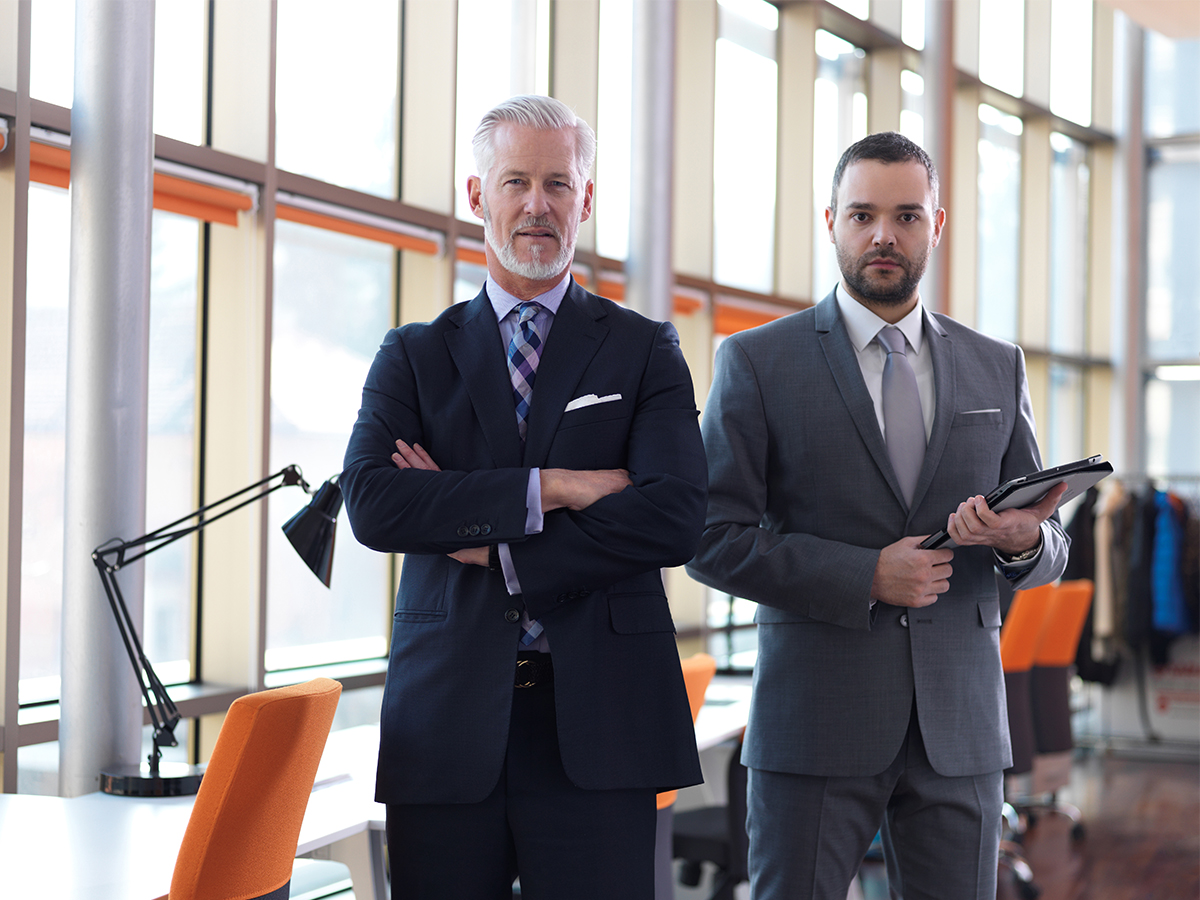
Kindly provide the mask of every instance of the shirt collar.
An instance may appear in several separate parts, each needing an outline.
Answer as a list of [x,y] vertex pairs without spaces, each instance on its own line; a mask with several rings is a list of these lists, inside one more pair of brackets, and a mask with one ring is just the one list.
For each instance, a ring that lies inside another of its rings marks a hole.
[[[519,303],[523,302],[503,289],[489,274],[486,280],[486,292],[494,310],[498,321],[502,319],[512,311]],[[560,282],[545,293],[532,298],[552,314],[556,315],[571,281],[571,275],[569,270]]]
[[[857,351],[861,352],[873,341],[880,330],[889,324],[865,306],[846,293],[839,284],[836,289],[836,297],[841,314],[851,341]],[[896,324],[905,336],[914,353],[919,353],[921,349],[924,329],[924,318],[922,305],[919,300],[913,310]]]

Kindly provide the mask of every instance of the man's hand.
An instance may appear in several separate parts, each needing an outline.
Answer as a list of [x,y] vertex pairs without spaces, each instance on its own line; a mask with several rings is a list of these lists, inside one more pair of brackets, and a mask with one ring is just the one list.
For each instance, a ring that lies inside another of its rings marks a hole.
[[990,510],[982,496],[975,496],[965,501],[949,517],[946,531],[958,546],[985,545],[1012,556],[1036,547],[1040,538],[1040,526],[1056,509],[1060,498],[1067,489],[1066,483],[1060,483],[1053,488],[1036,505],[1020,509],[1010,509],[997,512]]
[[462,549],[448,555],[453,559],[463,564],[476,565],[488,567],[489,546],[481,546]]
[[400,469],[419,469],[433,471],[441,471],[439,467],[419,444],[414,443],[411,447],[402,440],[396,439],[397,452],[392,454],[391,459]]
[[621,491],[632,484],[627,471],[623,469],[585,470],[551,469],[540,469],[542,507],[543,513],[560,508],[567,508],[578,511],[586,508],[604,497]]
[[893,605],[916,608],[933,604],[941,593],[948,591],[953,551],[946,549],[925,550],[918,546],[925,536],[904,538],[884,548],[877,563],[871,590],[871,598]]

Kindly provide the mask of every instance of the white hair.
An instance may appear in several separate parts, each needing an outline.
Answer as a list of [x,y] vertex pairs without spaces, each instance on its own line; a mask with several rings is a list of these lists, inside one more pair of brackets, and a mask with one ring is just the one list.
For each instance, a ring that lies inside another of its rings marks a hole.
[[575,162],[581,182],[586,181],[590,175],[595,158],[596,140],[592,128],[561,101],[550,97],[537,95],[522,95],[508,99],[485,114],[474,134],[472,144],[475,162],[480,180],[485,183],[495,162],[495,131],[502,123],[512,123],[540,130],[572,129],[575,134]]

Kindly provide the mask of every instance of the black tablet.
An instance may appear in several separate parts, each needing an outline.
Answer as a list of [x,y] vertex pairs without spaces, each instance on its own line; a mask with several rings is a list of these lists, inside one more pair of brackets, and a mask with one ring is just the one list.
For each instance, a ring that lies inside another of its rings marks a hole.
[[[1081,494],[1113,472],[1111,463],[1102,460],[1101,454],[1012,479],[1001,484],[984,497],[989,507],[994,511],[1031,506],[1040,501],[1050,489],[1059,483],[1066,482],[1069,487],[1060,500],[1059,505]],[[952,548],[957,546],[944,529],[924,540],[920,545],[923,549]]]

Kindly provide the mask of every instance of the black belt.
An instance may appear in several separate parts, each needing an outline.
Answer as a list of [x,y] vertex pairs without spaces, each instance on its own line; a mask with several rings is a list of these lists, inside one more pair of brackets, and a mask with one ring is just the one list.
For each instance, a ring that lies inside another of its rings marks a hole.
[[518,688],[527,688],[553,682],[553,668],[550,654],[531,651],[519,651],[516,666],[514,686]]

